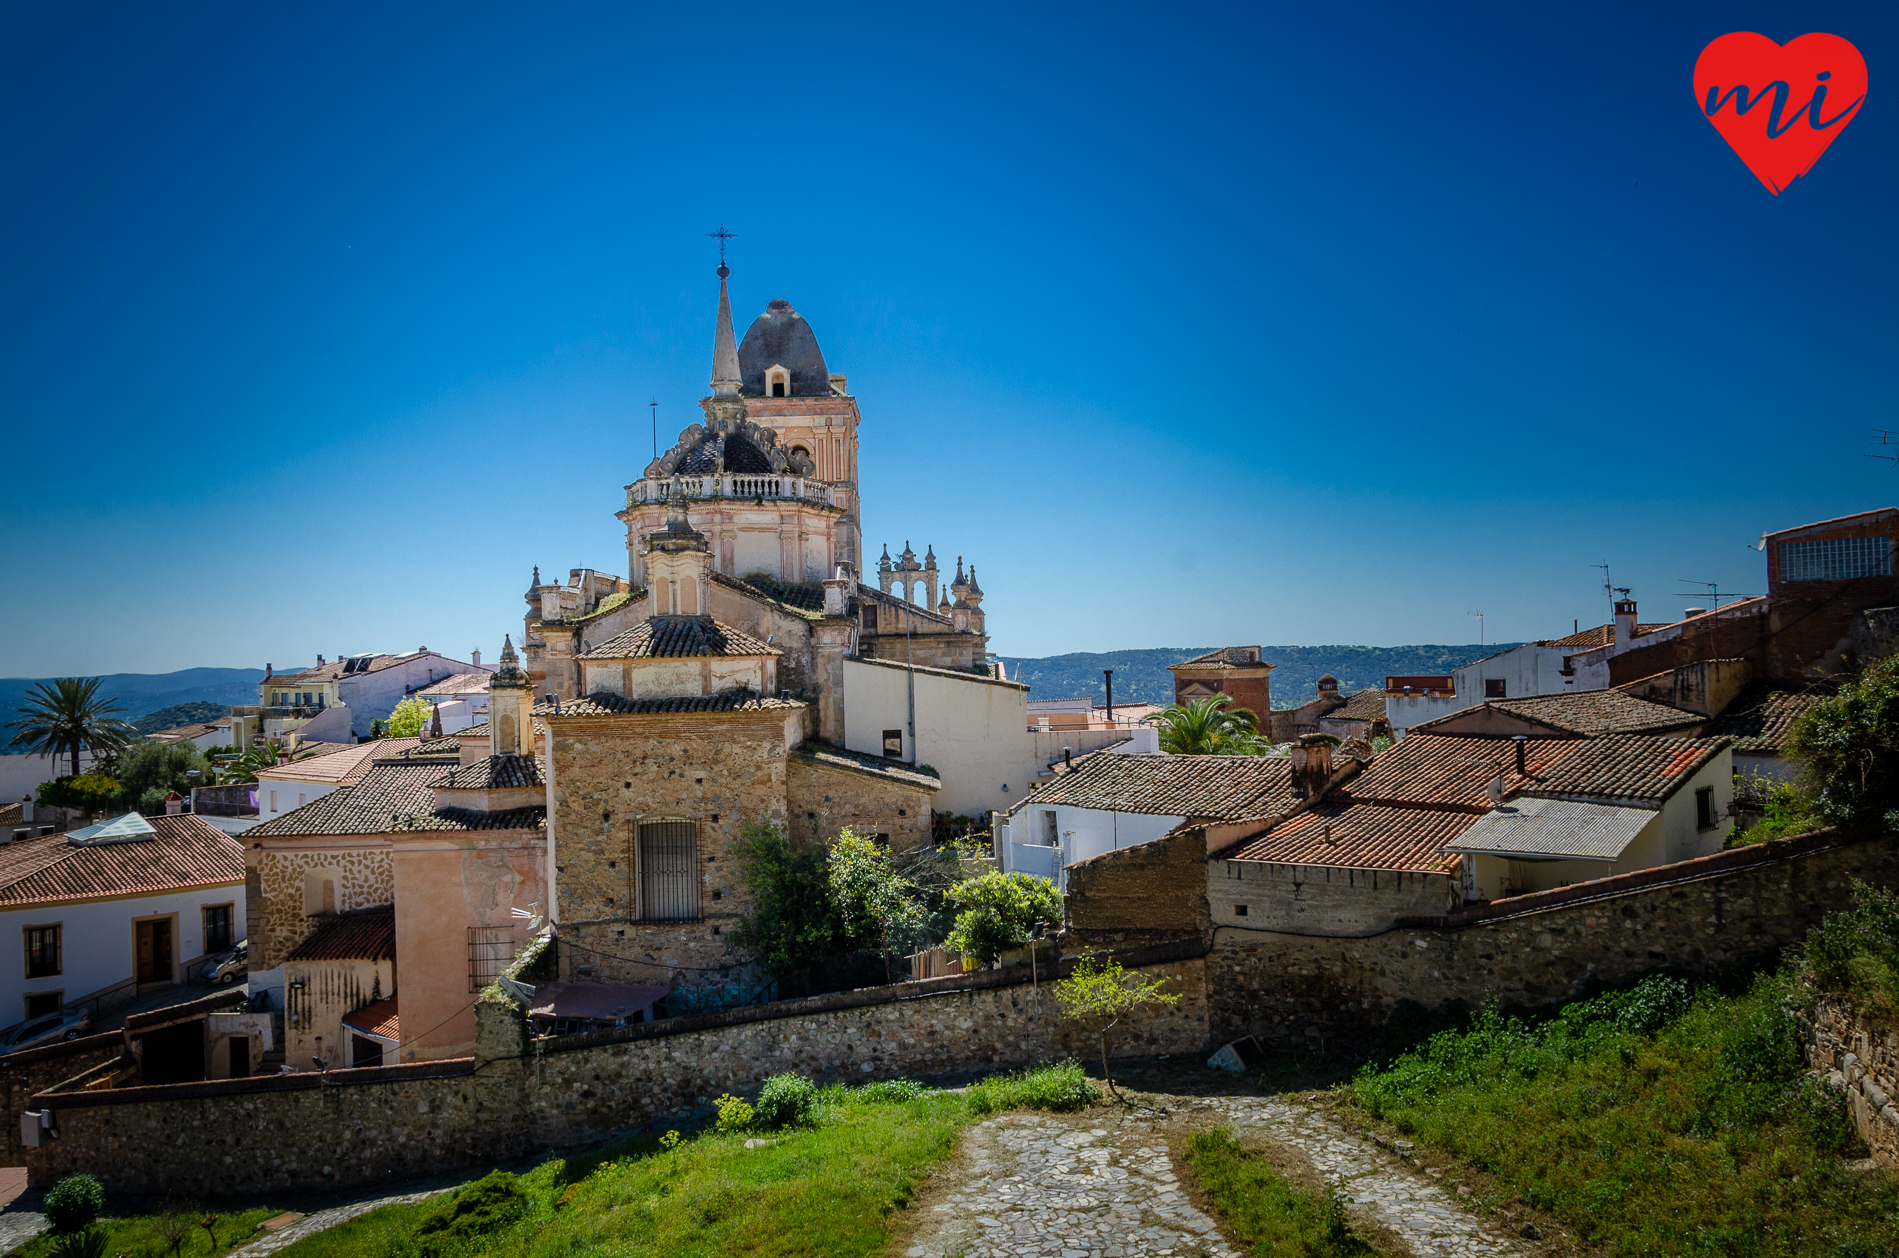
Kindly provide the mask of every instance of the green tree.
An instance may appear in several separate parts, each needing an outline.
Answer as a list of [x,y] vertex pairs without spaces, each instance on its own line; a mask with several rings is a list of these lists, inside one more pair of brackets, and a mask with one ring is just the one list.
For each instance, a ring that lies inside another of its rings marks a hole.
[[163,814],[165,795],[174,791],[187,798],[194,782],[188,773],[198,771],[197,785],[208,782],[210,766],[194,745],[187,741],[160,743],[146,740],[122,752],[119,763],[119,779],[124,800],[148,815]]
[[426,701],[409,695],[397,704],[383,725],[383,733],[389,738],[408,738],[420,736],[429,729],[434,713],[433,707]]
[[821,847],[792,844],[782,829],[765,821],[743,823],[736,850],[744,880],[754,900],[753,912],[741,922],[734,934],[741,944],[752,949],[767,969],[780,978],[802,973],[818,961],[838,951],[838,919],[829,884],[826,853]]
[[1799,717],[1788,730],[1787,752],[1803,769],[1801,786],[1818,818],[1827,825],[1882,820],[1890,827],[1899,828],[1899,657],[1888,657],[1867,667],[1858,680],[1842,687],[1838,694],[1817,702]]
[[1002,952],[1029,943],[1036,921],[1059,923],[1062,919],[1062,900],[1052,881],[1026,874],[992,871],[949,887],[946,897],[959,911],[945,944],[951,951],[975,959],[985,967],[994,965]]
[[1273,744],[1258,734],[1254,716],[1249,710],[1233,708],[1231,696],[1221,694],[1184,704],[1172,704],[1143,718],[1143,722],[1158,726],[1161,751],[1172,754],[1264,755],[1273,751]]
[[41,806],[79,809],[90,821],[97,812],[115,805],[121,797],[120,783],[108,775],[94,771],[41,784],[37,791],[37,801]]
[[1109,1067],[1110,1034],[1119,1021],[1138,1008],[1149,1005],[1173,1005],[1181,998],[1179,993],[1165,993],[1160,990],[1167,980],[1146,978],[1137,973],[1127,973],[1117,961],[1084,955],[1068,977],[1055,984],[1055,994],[1063,1009],[1063,1018],[1082,1022],[1098,1034],[1105,1082],[1116,1099],[1122,1099],[1113,1083]]
[[83,748],[99,753],[115,752],[138,736],[132,726],[114,714],[121,710],[117,703],[98,696],[99,679],[60,678],[48,683],[38,683],[30,690],[21,709],[23,716],[9,726],[15,731],[10,743],[48,756],[69,755],[72,777],[80,774],[79,755]]
[[831,843],[827,856],[827,881],[842,940],[848,947],[881,950],[887,977],[892,947],[907,951],[922,933],[926,914],[915,884],[894,868],[887,849],[847,828]]
[[[253,741],[253,743],[228,770],[228,782],[240,784],[256,782],[258,772],[278,765],[283,755],[283,745],[279,742]],[[290,755],[292,761],[309,758],[309,753]]]

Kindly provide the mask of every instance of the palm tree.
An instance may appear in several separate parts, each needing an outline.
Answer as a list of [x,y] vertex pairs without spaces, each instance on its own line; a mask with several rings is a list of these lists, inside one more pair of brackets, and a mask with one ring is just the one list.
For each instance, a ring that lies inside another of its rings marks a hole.
[[1249,710],[1232,708],[1232,697],[1222,694],[1184,704],[1172,704],[1144,718],[1144,722],[1158,726],[1161,751],[1173,754],[1263,755],[1272,752],[1273,744],[1258,734],[1254,716]]
[[23,716],[8,727],[14,730],[11,746],[26,746],[30,751],[51,756],[70,754],[73,777],[80,774],[79,756],[82,747],[97,753],[116,752],[141,736],[134,727],[113,715],[121,710],[118,704],[97,695],[100,679],[57,678],[50,685],[40,682],[29,692],[21,709]]

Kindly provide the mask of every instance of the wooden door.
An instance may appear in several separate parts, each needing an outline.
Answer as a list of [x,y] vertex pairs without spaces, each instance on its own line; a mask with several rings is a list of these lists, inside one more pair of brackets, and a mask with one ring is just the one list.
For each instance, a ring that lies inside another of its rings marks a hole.
[[172,932],[170,919],[155,920],[136,924],[137,967],[136,971],[138,983],[150,983],[170,981],[172,974]]
[[238,1078],[248,1076],[250,1072],[250,1038],[246,1036],[232,1036],[228,1038],[229,1052],[229,1061],[228,1078]]

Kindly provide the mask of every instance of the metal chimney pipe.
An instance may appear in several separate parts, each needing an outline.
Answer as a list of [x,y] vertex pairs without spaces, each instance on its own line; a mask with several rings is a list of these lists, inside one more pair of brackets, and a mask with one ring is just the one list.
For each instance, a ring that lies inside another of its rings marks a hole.
[[1519,778],[1527,777],[1526,764],[1526,752],[1527,736],[1519,735],[1511,737],[1515,747],[1515,758],[1516,772]]
[[1106,682],[1106,718],[1108,723],[1113,724],[1113,707],[1112,684],[1113,669],[1103,669]]

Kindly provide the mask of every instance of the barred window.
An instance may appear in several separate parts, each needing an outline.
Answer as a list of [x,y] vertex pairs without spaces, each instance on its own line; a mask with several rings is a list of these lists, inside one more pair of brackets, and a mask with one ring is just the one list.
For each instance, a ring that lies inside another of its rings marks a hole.
[[1840,580],[1891,575],[1891,544],[1885,536],[1864,538],[1842,538],[1782,543],[1780,551],[1780,581],[1823,580]]
[[640,916],[648,920],[691,920],[700,917],[698,890],[696,847],[696,823],[684,819],[641,823],[638,828]]
[[499,927],[468,927],[470,992],[480,992],[502,975],[511,960],[514,948],[514,932],[511,926]]
[[30,979],[57,976],[62,973],[60,925],[25,928],[26,956],[27,960],[26,977]]

